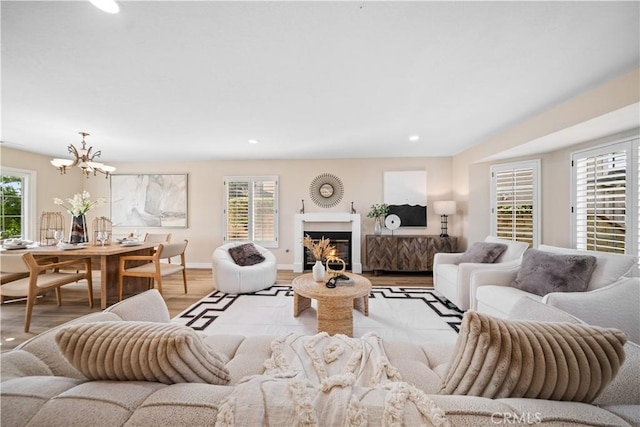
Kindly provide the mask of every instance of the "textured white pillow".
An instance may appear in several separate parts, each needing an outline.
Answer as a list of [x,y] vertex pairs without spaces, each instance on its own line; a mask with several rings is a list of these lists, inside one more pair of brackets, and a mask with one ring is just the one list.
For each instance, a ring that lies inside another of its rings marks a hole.
[[84,323],[62,328],[56,335],[56,341],[61,351],[70,363],[90,380],[152,381],[168,384],[190,382],[224,385],[229,382],[230,374],[220,356],[204,342],[196,332],[185,326],[167,323],[123,321]]

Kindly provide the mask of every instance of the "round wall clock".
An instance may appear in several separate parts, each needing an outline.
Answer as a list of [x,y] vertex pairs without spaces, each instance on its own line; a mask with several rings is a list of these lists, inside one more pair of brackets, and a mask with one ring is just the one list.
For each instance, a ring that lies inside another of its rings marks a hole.
[[342,181],[335,175],[328,173],[323,173],[325,174],[318,175],[312,182],[309,190],[312,201],[319,207],[328,208],[335,206],[340,202],[343,196],[344,190]]

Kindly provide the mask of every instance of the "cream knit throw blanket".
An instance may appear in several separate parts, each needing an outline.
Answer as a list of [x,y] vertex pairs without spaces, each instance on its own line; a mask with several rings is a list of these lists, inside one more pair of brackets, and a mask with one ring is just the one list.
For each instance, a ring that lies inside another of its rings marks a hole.
[[397,426],[403,425],[449,426],[444,413],[421,390],[402,381],[396,369],[391,366],[382,346],[381,340],[376,334],[368,334],[359,339],[338,335],[330,336],[324,332],[313,336],[291,334],[272,341],[272,355],[265,363],[265,373],[244,379],[221,404],[215,426],[222,427],[238,425],[254,426],[265,425],[310,426]]

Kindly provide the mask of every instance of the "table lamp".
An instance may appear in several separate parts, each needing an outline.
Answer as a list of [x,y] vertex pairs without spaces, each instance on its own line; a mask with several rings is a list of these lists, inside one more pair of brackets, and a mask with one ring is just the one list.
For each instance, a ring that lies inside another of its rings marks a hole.
[[447,221],[448,215],[456,214],[456,201],[434,201],[434,212],[439,215],[441,215],[441,232],[440,237],[449,237],[447,230]]

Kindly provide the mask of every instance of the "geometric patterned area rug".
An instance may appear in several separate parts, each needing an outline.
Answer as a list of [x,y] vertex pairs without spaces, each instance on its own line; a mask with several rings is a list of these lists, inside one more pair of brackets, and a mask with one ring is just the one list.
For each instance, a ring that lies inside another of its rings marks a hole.
[[[312,299],[312,306],[297,317],[293,317],[293,291],[289,285],[275,285],[268,289],[249,294],[233,295],[216,291],[194,304],[172,319],[172,322],[189,326],[195,330],[208,334],[269,335],[282,335],[293,332],[309,335],[316,334],[316,301]],[[369,297],[369,316],[365,316],[360,312],[354,309],[354,337],[360,337],[369,332],[376,332],[380,337],[397,341],[422,342],[448,342],[455,343],[463,313],[431,287],[392,287],[374,286]]]

